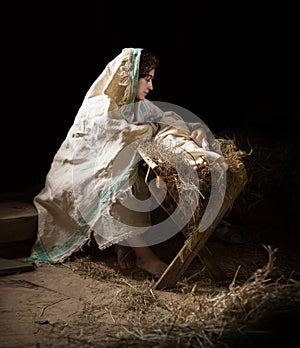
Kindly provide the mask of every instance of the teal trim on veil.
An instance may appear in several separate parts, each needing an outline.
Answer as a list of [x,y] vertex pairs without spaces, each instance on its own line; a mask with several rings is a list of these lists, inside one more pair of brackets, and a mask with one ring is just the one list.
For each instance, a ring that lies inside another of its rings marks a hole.
[[130,103],[133,103],[135,100],[137,90],[139,74],[139,65],[140,57],[142,49],[141,48],[137,48],[135,49],[134,49],[132,65],[132,69],[130,69],[130,71],[132,74],[131,79],[132,77],[132,86]]

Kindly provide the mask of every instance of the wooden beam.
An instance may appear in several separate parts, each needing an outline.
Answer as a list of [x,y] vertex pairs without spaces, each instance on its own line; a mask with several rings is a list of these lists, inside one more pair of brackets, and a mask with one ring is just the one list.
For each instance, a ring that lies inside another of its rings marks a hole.
[[[159,290],[166,288],[170,288],[175,286],[177,282],[182,276],[189,266],[193,260],[204,247],[207,240],[211,235],[231,205],[231,200],[225,198],[223,204],[216,218],[212,224],[203,232],[196,233],[198,232],[193,233],[188,237],[180,251],[177,254],[173,260],[162,275],[154,285],[154,289]],[[213,272],[215,271],[211,269]]]

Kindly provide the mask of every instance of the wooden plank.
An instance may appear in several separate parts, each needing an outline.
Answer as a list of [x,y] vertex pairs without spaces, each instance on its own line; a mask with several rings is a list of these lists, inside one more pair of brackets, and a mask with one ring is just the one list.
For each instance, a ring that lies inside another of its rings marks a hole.
[[0,243],[9,243],[13,242],[30,240],[36,238],[37,228],[37,224],[38,214],[36,209],[33,204],[27,202],[19,201],[10,201],[6,202],[0,202]]
[[[243,188],[246,182],[247,174],[244,166],[243,165],[239,168],[241,176],[237,177],[235,173],[227,172],[227,188],[223,203],[217,216],[209,228],[203,232],[199,233],[195,232],[189,236],[181,249],[175,257],[172,262],[154,285],[154,289],[160,290],[166,288],[174,287],[179,279],[180,279],[196,255],[200,253],[203,249],[207,240],[214,231],[217,226],[232,206],[234,201]],[[218,277],[218,268],[211,268],[216,277]],[[236,189],[230,191],[230,195],[228,189],[229,187],[233,187]],[[212,265],[208,265],[209,268]]]
[[20,241],[19,241],[7,243],[0,243],[0,258],[9,259],[14,259],[26,257],[29,257],[31,252],[32,247],[35,241],[35,239],[30,240]]
[[[228,278],[219,265],[217,261],[212,255],[206,246],[204,246],[204,247],[200,249],[197,256],[198,256],[203,264],[207,269],[211,277],[216,281],[223,281]],[[176,204],[175,199],[171,196],[169,192],[167,192],[167,196],[165,201],[163,201],[160,205],[167,214],[169,214],[170,218],[172,218],[172,213],[175,209],[176,208]],[[155,197],[156,197],[155,192],[153,186],[151,190],[151,191],[154,196]],[[188,240],[188,236],[183,232],[185,231],[181,231],[185,236]],[[213,231],[209,232],[208,231],[209,236]],[[193,255],[191,260],[191,262],[194,257]],[[174,223],[176,223],[175,220]]]
[[33,264],[27,263],[26,262],[14,259],[8,259],[0,258],[0,274],[1,276],[11,274],[24,272],[31,271],[35,269]]
[[140,149],[137,149],[138,152],[141,156],[147,165],[153,170],[159,166],[148,156],[139,148]]
[[194,233],[189,236],[181,249],[170,264],[162,275],[154,285],[154,289],[159,290],[166,288],[170,288],[175,286],[179,278],[180,279],[191,263],[205,245],[206,241],[211,235],[231,205],[231,200],[225,198],[223,204],[216,218],[212,224],[204,232]]

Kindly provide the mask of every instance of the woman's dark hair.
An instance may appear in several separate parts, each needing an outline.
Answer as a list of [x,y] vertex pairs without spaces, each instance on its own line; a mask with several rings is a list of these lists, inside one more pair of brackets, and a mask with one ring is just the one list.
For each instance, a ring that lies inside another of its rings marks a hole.
[[145,49],[144,48],[141,52],[140,60],[139,65],[139,78],[147,76],[151,70],[157,68],[159,64],[159,61],[155,54]]

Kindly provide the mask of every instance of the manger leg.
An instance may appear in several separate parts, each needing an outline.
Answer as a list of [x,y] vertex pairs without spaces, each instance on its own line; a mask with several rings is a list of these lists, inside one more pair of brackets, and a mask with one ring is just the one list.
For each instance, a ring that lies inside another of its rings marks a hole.
[[215,258],[211,253],[207,247],[208,246],[204,246],[204,247],[200,249],[198,255],[201,261],[204,265],[215,282],[216,281],[224,281],[228,279],[227,275],[224,272]]
[[216,218],[212,224],[203,232],[197,232],[193,233],[188,237],[183,246],[170,264],[165,271],[154,285],[154,289],[159,290],[166,288],[171,288],[175,286],[177,282],[182,276],[189,266],[195,257],[204,249],[206,241],[211,235],[230,207],[232,202],[225,198],[222,206]]

